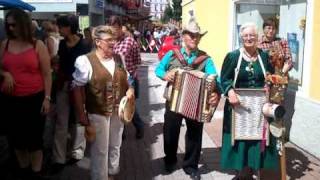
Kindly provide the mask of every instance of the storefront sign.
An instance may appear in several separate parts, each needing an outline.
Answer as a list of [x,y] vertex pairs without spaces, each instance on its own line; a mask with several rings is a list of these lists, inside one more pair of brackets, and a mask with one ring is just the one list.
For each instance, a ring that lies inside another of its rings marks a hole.
[[71,3],[74,1],[72,0],[21,0],[28,3]]
[[97,8],[99,8],[103,9],[104,7],[104,1],[102,0],[96,0],[96,4],[95,4]]

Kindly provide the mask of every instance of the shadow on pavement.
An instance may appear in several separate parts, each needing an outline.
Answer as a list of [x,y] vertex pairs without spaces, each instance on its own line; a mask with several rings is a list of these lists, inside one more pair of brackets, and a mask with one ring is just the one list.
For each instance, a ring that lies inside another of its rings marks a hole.
[[292,180],[295,179],[303,179],[303,177],[311,171],[314,171],[314,168],[311,167],[311,165],[319,167],[316,169],[320,169],[320,165],[311,162],[308,157],[307,157],[300,151],[295,148],[293,148],[289,147],[291,148],[286,148],[287,158],[286,162],[287,166],[287,174]]

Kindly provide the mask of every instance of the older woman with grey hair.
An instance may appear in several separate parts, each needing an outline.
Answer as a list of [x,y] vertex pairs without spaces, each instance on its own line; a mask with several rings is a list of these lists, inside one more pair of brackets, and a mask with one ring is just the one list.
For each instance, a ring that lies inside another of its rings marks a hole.
[[[276,147],[276,142],[274,138],[270,136],[270,142],[268,146],[265,146],[265,142],[262,140],[235,140],[233,144],[232,133],[232,109],[240,105],[239,96],[235,89],[239,88],[250,89],[260,89],[265,87],[265,76],[268,72],[273,73],[273,69],[270,63],[268,54],[257,48],[258,37],[256,24],[251,23],[246,23],[241,26],[240,31],[240,36],[243,43],[243,47],[228,53],[224,60],[221,72],[221,83],[224,93],[227,98],[224,110],[223,137],[221,160],[221,165],[223,169],[232,169],[237,170],[238,174],[234,179],[247,179],[245,170],[253,170],[257,172],[262,168],[276,168],[278,163],[278,159]],[[254,121],[254,119],[248,119],[248,121]],[[250,175],[249,179],[252,179],[252,173]]]
[[119,119],[117,107],[119,107],[120,99],[125,96],[130,100],[134,100],[134,89],[129,85],[127,72],[124,68],[124,64],[120,57],[113,54],[113,47],[115,43],[114,30],[108,26],[99,26],[93,29],[92,36],[96,48],[89,53],[78,57],[75,63],[75,71],[73,75],[74,96],[76,109],[81,123],[86,129],[86,137],[88,141],[92,143],[91,148],[91,180],[100,180],[113,179],[113,176],[119,172],[120,149],[124,124]]

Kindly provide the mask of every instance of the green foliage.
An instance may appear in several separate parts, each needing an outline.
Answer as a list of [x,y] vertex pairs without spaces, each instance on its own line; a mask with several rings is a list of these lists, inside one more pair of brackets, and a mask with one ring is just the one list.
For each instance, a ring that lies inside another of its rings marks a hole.
[[163,17],[162,15],[161,21],[162,23],[166,23],[171,19],[169,18],[173,18],[173,9],[169,6],[171,5],[168,5],[165,10],[164,13]]
[[182,12],[182,8],[181,4],[182,0],[172,0],[173,4],[173,19],[177,20],[177,21],[181,20]]

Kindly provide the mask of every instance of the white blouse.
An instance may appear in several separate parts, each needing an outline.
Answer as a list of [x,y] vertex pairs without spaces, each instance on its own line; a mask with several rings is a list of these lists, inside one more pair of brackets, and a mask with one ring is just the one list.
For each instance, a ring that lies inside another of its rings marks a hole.
[[[82,55],[77,58],[75,62],[75,70],[72,75],[74,79],[73,81],[73,85],[79,86],[83,86],[87,84],[91,79],[93,71],[91,64],[87,56],[86,55]],[[106,59],[100,60],[100,64],[101,62],[102,64],[112,76],[113,77],[115,69],[115,62],[113,58],[109,58],[111,59]]]

